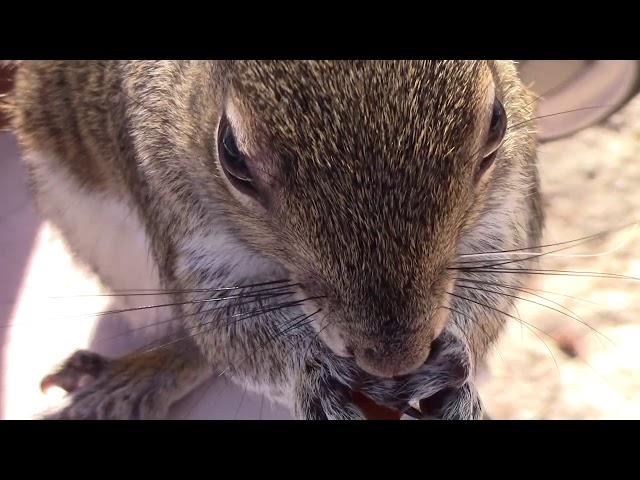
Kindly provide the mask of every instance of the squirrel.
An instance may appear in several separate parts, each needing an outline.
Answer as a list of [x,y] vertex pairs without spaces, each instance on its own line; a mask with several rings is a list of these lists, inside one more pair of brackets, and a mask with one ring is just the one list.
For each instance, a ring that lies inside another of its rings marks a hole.
[[[502,295],[505,286],[522,286],[536,256],[496,261],[496,253],[539,246],[543,220],[536,160],[537,142],[531,131],[536,98],[522,85],[513,61],[394,60],[390,61],[22,61],[16,68],[14,86],[7,101],[12,128],[18,139],[37,206],[44,217],[60,230],[74,255],[91,268],[108,288],[132,287],[154,291],[173,306],[166,320],[175,320],[179,334],[153,348],[138,350],[118,359],[78,350],[42,382],[57,385],[70,392],[63,406],[43,417],[57,419],[163,419],[170,407],[218,370],[239,384],[285,405],[299,419],[364,419],[352,392],[359,392],[378,404],[405,412],[418,402],[422,418],[482,419],[483,407],[474,383],[477,370],[505,324],[514,298]],[[93,380],[80,385],[85,374]]]

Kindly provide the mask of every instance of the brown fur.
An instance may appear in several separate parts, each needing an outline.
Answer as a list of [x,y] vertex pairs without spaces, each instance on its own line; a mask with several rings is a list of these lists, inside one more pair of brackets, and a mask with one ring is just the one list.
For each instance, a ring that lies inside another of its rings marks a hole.
[[[249,254],[270,260],[303,286],[297,295],[325,297],[303,303],[307,313],[323,308],[325,318],[358,355],[394,374],[423,359],[442,328],[452,331],[470,357],[470,370],[484,355],[499,333],[505,318],[469,303],[461,307],[468,315],[452,319],[441,308],[453,302],[446,292],[462,274],[449,270],[459,254],[536,245],[541,226],[534,141],[527,128],[508,130],[493,169],[480,184],[473,183],[484,130],[483,100],[492,81],[513,126],[531,118],[533,100],[521,85],[511,62],[414,61],[228,62],[180,61],[148,62],[26,62],[18,72],[12,105],[13,125],[24,150],[51,153],[64,171],[86,190],[101,191],[132,206],[142,218],[164,286],[189,289],[233,277],[233,266],[216,272],[179,267],[190,261],[181,250],[183,241],[198,233],[223,230],[241,243]],[[237,197],[222,174],[217,159],[217,124],[229,100],[242,118],[245,148],[265,205]],[[212,365],[235,364],[266,335],[256,327],[230,327],[217,335],[199,336],[195,343]],[[282,377],[295,376],[302,359],[281,359],[283,353],[266,352],[236,375],[244,382],[286,384]],[[318,406],[307,396],[303,403],[309,412]],[[314,351],[332,357],[321,342]],[[242,338],[243,348],[228,346],[236,338]],[[201,321],[196,315],[184,323],[191,327]],[[514,205],[514,191],[523,196]],[[516,284],[522,280],[499,276]]]

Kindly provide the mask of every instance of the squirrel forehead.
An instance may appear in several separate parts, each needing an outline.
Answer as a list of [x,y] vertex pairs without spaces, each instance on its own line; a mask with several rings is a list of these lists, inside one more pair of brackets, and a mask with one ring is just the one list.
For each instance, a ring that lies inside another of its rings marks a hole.
[[[241,125],[242,133],[256,150],[268,150],[275,155],[308,156],[310,160],[321,163],[357,160],[357,156],[406,154],[408,145],[421,157],[442,157],[462,150],[472,142],[486,104],[487,91],[494,85],[488,62],[480,61],[239,61],[230,68],[229,101]],[[352,158],[344,160],[345,152]]]

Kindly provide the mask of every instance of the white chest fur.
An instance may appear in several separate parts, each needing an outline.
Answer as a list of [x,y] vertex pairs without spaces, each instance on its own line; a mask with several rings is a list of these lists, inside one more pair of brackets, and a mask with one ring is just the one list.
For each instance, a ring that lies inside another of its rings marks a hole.
[[[137,214],[126,202],[104,193],[82,189],[58,163],[37,153],[29,155],[25,160],[32,165],[38,184],[36,195],[39,208],[51,223],[61,231],[70,248],[81,262],[91,267],[110,290],[154,290],[160,288],[157,270],[149,251],[147,237]],[[150,302],[148,297],[116,297],[124,307],[134,307],[145,301]],[[152,321],[162,314],[162,310],[147,309],[136,312],[136,318]],[[153,296],[153,303],[160,303],[166,300]]]

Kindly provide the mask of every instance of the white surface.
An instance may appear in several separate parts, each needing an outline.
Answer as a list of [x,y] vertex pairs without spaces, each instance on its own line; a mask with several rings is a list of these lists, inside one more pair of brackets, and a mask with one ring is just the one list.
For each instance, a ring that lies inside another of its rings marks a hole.
[[[97,316],[90,314],[118,308],[109,297],[99,296],[103,291],[94,277],[73,261],[57,233],[46,223],[40,221],[31,204],[13,137],[3,134],[0,138],[0,252],[0,364],[0,419],[25,419],[32,418],[61,400],[61,392],[53,390],[46,395],[39,390],[40,379],[77,349],[86,348],[105,354],[117,356],[149,341],[147,333],[139,330],[136,334],[121,334],[138,326],[134,317],[137,313]],[[289,419],[288,412],[255,394],[244,391],[224,378],[215,376],[174,407],[170,418],[225,419]]]

